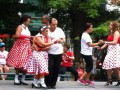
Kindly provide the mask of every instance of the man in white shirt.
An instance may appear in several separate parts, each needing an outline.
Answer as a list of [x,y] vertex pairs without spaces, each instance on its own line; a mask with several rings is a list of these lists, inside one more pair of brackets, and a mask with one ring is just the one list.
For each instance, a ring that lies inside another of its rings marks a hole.
[[48,52],[49,59],[48,61],[48,65],[49,75],[45,77],[45,82],[48,88],[50,88],[55,89],[56,87],[55,88],[56,84],[58,75],[60,66],[62,59],[63,48],[63,44],[65,41],[65,35],[62,29],[58,27],[57,28],[58,21],[54,18],[52,18],[48,21],[50,21],[49,24],[50,24],[50,28],[48,34],[51,39],[52,39],[52,43],[53,42],[57,41],[57,43],[52,45],[50,48],[50,50]]

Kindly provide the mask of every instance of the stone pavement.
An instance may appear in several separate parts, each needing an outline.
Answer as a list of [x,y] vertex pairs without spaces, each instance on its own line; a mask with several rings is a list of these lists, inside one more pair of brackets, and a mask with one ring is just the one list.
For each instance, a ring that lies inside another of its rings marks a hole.
[[[113,89],[116,90],[120,90],[120,86],[104,86],[105,82],[95,82],[95,85],[93,86],[87,86],[79,85],[81,84],[75,81],[60,81],[58,82],[57,83],[56,88],[57,86],[56,90],[113,90]],[[4,81],[0,80],[0,90],[39,90],[35,88],[31,88],[31,85],[32,81],[27,81],[29,85],[28,86],[20,85],[14,85],[13,82],[15,81],[11,80],[6,80]],[[51,90],[55,90],[56,89],[49,89]],[[114,84],[117,82],[112,83]],[[44,89],[39,89],[42,90]]]

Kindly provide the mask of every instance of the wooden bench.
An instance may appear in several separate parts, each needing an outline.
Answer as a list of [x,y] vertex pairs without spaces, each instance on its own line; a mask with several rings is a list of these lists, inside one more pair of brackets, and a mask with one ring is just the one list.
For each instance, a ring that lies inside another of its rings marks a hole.
[[[14,80],[15,72],[15,71],[14,67],[10,67],[10,71],[7,73],[0,73],[0,75],[7,75],[6,81],[7,80]],[[33,80],[34,76],[33,74],[26,74],[26,80]],[[19,73],[19,77],[23,76],[22,75],[22,73]]]
[[[9,72],[11,73],[0,73],[0,75],[7,75],[6,81],[7,80],[14,80],[15,73],[13,72]],[[33,80],[34,76],[33,74],[26,74],[26,78],[24,79],[29,80]],[[22,77],[22,73],[19,73],[19,77]]]
[[[0,73],[0,75],[7,75],[6,81],[7,80],[14,80],[15,72],[14,67],[10,67],[10,69],[9,73]],[[59,74],[58,76],[61,78],[62,77],[66,78],[67,81],[69,81],[71,76],[72,75],[68,72],[64,73],[66,74]],[[34,76],[33,74],[26,74],[26,80],[33,80]],[[20,73],[19,76],[20,78],[22,75],[22,73]]]
[[61,78],[63,77],[66,78],[67,82],[68,81],[70,80],[70,76],[72,75],[65,73],[67,74],[61,74],[57,75]]

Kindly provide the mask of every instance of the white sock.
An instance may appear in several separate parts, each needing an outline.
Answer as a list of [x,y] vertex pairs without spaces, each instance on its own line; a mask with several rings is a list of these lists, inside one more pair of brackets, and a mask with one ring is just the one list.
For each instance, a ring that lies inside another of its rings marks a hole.
[[34,78],[33,84],[36,86],[38,86],[38,79]]
[[41,79],[38,79],[38,83],[41,83]]
[[44,82],[44,78],[41,78],[40,81],[42,85]]
[[38,79],[34,78],[33,84],[38,84]]
[[21,81],[24,82],[25,80],[25,75],[22,75],[22,77]]
[[44,87],[46,87],[46,85],[44,81],[44,78],[41,78],[40,81],[41,81],[41,85]]
[[20,75],[15,75],[15,82],[18,83],[19,83],[18,76]]
[[58,75],[57,81],[60,81],[61,76],[60,78]]

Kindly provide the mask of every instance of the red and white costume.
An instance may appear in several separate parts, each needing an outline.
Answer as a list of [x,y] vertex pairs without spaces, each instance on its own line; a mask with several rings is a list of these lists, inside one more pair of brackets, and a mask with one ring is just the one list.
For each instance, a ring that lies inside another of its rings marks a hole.
[[72,52],[68,51],[67,52],[62,54],[62,64],[61,62],[62,66],[66,67],[70,67],[73,66],[73,60],[72,60],[69,58],[67,57],[73,57],[74,56]]
[[[120,40],[118,40],[118,43],[114,45],[108,45],[107,52],[107,54],[104,60],[102,68],[105,69],[111,69],[115,68],[120,67],[120,43],[119,45],[120,41],[119,43]],[[113,39],[114,37],[110,35],[109,35],[107,39],[107,41],[113,41]],[[120,38],[119,37],[119,39],[120,39]]]
[[[48,69],[48,52],[46,51],[35,51],[35,49],[30,57],[29,61],[28,61],[24,67],[24,69],[28,72],[26,73],[32,74],[36,74],[34,75],[42,74],[40,75],[44,74],[42,75],[48,75],[49,74]],[[49,41],[48,37],[42,36],[44,35],[40,35],[37,37],[40,37],[43,41],[47,43]],[[41,48],[40,45],[39,48]]]
[[26,36],[26,37],[21,38],[17,38],[17,39],[14,44],[12,48],[8,54],[8,56],[6,60],[8,65],[16,68],[22,68],[27,62],[32,52],[30,41],[29,36],[30,38],[31,33],[30,35],[30,32],[27,27],[25,27],[22,23],[21,27],[22,25],[22,31],[20,36],[23,36],[21,35]]

